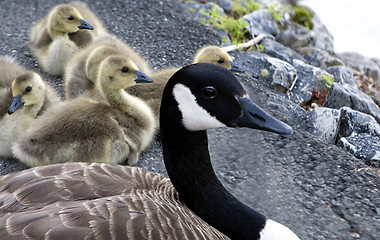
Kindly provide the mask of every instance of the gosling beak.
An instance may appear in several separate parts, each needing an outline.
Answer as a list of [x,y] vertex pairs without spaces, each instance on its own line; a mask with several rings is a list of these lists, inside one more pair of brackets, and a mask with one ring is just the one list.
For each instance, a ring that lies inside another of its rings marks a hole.
[[134,81],[137,83],[150,83],[154,81],[150,78],[150,77],[143,73],[139,71],[134,72],[136,73],[137,77]]
[[237,72],[244,73],[245,71],[243,68],[231,62],[231,64],[230,62],[231,67],[230,71],[235,72]]
[[9,106],[8,113],[9,115],[13,114],[16,110],[22,107],[25,103],[26,102],[21,102],[21,95],[17,95],[19,96],[13,97],[13,100],[10,107]]
[[77,27],[80,29],[84,29],[93,30],[93,28],[90,24],[85,21],[81,19],[80,20],[80,25]]
[[287,134],[289,135],[293,133],[292,128],[288,125],[279,120],[278,120],[270,115],[258,106],[251,101],[248,97],[238,97],[237,99],[239,102],[242,109],[242,115],[236,120],[232,121],[231,125],[234,127],[248,127],[250,128],[264,130],[280,134]]

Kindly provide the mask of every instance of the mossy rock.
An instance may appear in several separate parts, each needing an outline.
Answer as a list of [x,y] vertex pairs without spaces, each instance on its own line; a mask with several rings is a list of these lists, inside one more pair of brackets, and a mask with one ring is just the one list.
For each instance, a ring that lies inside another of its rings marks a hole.
[[302,7],[295,7],[293,8],[294,14],[291,20],[301,25],[310,30],[313,29],[314,26],[312,20],[312,16],[309,10],[306,9]]

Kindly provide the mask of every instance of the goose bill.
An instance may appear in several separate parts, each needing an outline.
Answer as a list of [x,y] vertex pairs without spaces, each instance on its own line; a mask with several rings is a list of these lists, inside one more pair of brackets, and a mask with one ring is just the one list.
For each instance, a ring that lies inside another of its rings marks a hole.
[[139,71],[134,72],[136,73],[137,77],[134,81],[137,83],[150,83],[154,81],[150,78],[150,77],[143,73]]
[[21,96],[19,95],[14,97],[13,96],[13,100],[10,107],[9,106],[8,113],[9,115],[13,113],[18,109],[22,107],[25,103],[26,102],[21,102]]
[[281,134],[292,134],[292,128],[288,125],[270,115],[265,111],[255,104],[247,97],[238,97],[237,99],[241,105],[242,111],[242,115],[236,120],[232,121],[232,125],[234,125],[237,127],[246,127],[268,131]]
[[93,28],[90,24],[85,21],[81,19],[80,21],[80,25],[77,27],[80,29],[84,29],[93,30]]
[[230,71],[235,72],[237,72],[244,73],[245,71],[243,68],[238,65],[235,64],[231,62],[231,64],[230,62],[231,67]]

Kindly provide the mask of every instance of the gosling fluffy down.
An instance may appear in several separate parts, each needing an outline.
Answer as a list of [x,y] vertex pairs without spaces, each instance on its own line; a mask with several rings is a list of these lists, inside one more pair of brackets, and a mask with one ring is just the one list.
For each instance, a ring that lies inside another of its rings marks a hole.
[[64,66],[67,62],[78,49],[86,46],[93,41],[94,38],[107,33],[107,31],[100,20],[96,16],[87,6],[85,3],[79,2],[70,2],[72,3],[56,5],[49,13],[31,28],[29,45],[38,62],[44,71],[51,75],[58,76],[62,75]]
[[129,46],[114,36],[109,34],[98,38],[91,44],[76,54],[74,56],[67,65],[65,69],[64,81],[65,85],[65,93],[66,99],[70,99],[82,96],[85,97],[93,97],[98,96],[99,98],[98,90],[95,88],[99,65],[108,56],[118,54],[123,55],[133,61],[140,71],[148,75],[151,75],[151,70],[147,62],[135,51]]
[[[153,83],[145,85],[136,85],[126,89],[128,93],[141,98],[146,101],[153,110],[156,116],[158,116],[163,90],[166,84],[169,79],[179,68],[168,68],[153,73],[153,74],[149,76],[153,79]],[[230,55],[219,46],[205,46],[197,51],[193,59],[193,63],[202,63],[202,62],[215,64],[220,65],[232,71],[241,72],[245,72],[242,68],[234,64],[232,59]]]
[[38,116],[53,104],[59,103],[60,99],[51,87],[41,79],[40,75],[34,72],[23,69],[13,58],[6,56],[0,56],[0,86],[0,157],[9,158],[13,158],[12,147],[13,142],[19,138],[24,133],[31,123]]
[[112,55],[102,61],[99,67],[98,86],[104,99],[107,103],[100,102],[87,98],[79,98],[63,102],[51,108],[31,125],[28,131],[14,146],[13,151],[16,157],[29,166],[43,165],[66,162],[82,161],[93,162],[105,162],[115,164],[122,163],[126,160],[130,166],[137,162],[139,155],[151,142],[155,133],[156,123],[152,111],[142,100],[126,93],[123,89],[132,85],[136,82],[146,82],[152,80],[138,70],[137,66],[129,59],[120,55]]

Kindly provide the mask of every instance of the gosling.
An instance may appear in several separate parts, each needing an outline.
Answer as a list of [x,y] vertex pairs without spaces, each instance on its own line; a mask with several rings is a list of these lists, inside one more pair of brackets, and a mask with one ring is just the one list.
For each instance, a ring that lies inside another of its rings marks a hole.
[[7,158],[13,158],[12,145],[17,139],[25,133],[31,123],[48,108],[52,105],[60,102],[60,99],[51,87],[41,79],[40,75],[32,71],[25,70],[15,62],[13,58],[7,57],[0,57],[0,75],[5,77],[0,79],[0,157]]
[[61,76],[65,65],[75,52],[91,43],[94,38],[107,33],[107,30],[103,27],[103,23],[96,16],[87,6],[87,5],[81,2],[73,2],[66,4],[60,4],[55,7],[43,18],[32,27],[30,34],[29,46],[41,67],[47,73],[54,76]]
[[99,38],[86,48],[83,49],[76,54],[74,56],[67,65],[65,69],[64,79],[65,89],[65,95],[66,99],[71,99],[79,97],[94,97],[101,100],[101,96],[96,88],[96,83],[99,65],[107,56],[119,54],[129,58],[138,68],[141,71],[148,75],[152,74],[148,63],[131,47],[114,36],[109,34],[99,37]]

